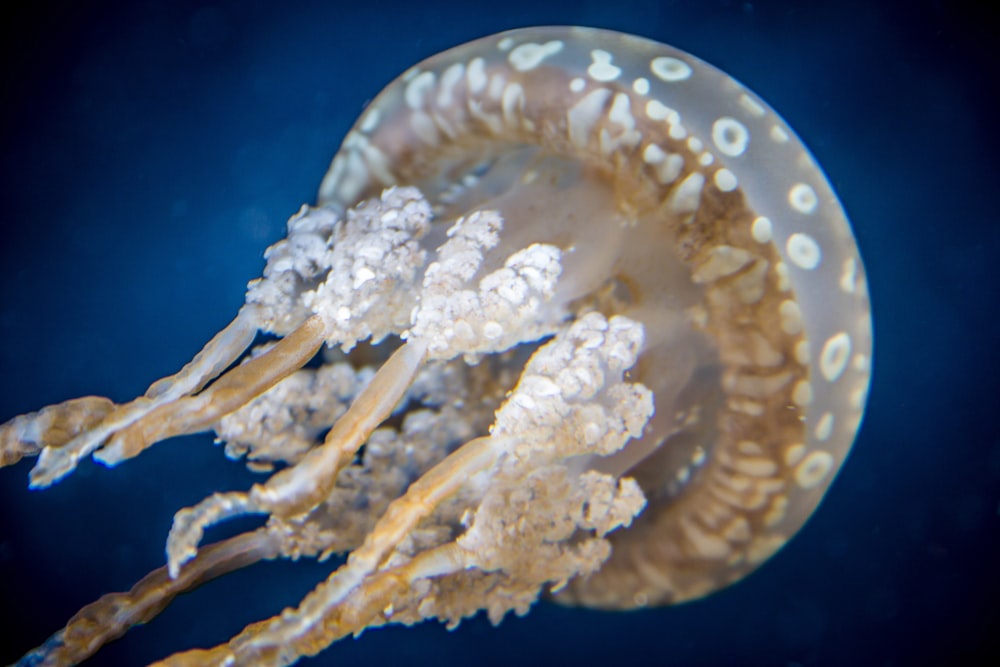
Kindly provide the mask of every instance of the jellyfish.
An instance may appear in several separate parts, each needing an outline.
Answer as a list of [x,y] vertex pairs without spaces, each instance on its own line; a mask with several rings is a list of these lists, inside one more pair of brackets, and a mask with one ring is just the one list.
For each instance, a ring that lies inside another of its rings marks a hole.
[[[685,52],[636,36],[581,27],[539,27],[491,35],[431,57],[403,73],[366,108],[334,157],[313,206],[305,205],[287,221],[287,236],[267,249],[262,277],[248,284],[244,307],[188,364],[128,403],[88,395],[20,416],[0,427],[0,466],[37,455],[29,485],[41,489],[65,477],[88,455],[111,468],[174,436],[213,430],[228,456],[270,476],[245,491],[217,493],[177,513],[166,541],[167,563],[125,592],[108,594],[83,609],[23,662],[34,665],[75,664],[206,580],[265,559],[347,557],[295,607],[253,624],[221,646],[176,653],[162,665],[289,665],[365,628],[435,619],[453,626],[483,610],[495,624],[508,613],[525,614],[538,599],[611,610],[670,604],[705,596],[748,575],[782,547],[813,513],[847,455],[863,415],[871,368],[872,336],[865,272],[845,213],[823,173],[796,135],[767,104],[730,77]],[[263,516],[262,527],[203,546],[204,529],[241,514]]]

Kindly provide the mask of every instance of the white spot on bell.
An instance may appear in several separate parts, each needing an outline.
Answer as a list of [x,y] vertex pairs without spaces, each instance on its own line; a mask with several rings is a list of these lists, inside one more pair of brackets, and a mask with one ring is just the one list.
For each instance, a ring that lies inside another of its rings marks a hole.
[[818,198],[812,187],[804,183],[796,183],[790,190],[788,196],[789,203],[794,210],[804,214],[812,214],[818,206]]
[[789,335],[798,335],[802,330],[803,326],[801,310],[797,302],[789,299],[782,302],[779,306],[779,315],[782,330]]
[[739,99],[740,106],[744,108],[748,112],[755,117],[762,117],[765,113],[765,109],[762,105],[745,93],[742,93]]
[[581,98],[567,111],[567,125],[570,141],[578,148],[586,147],[591,131],[598,121],[604,106],[612,93],[606,88],[596,88]]
[[728,169],[722,168],[714,173],[714,182],[717,188],[723,192],[730,192],[736,189],[738,185],[737,177]]
[[826,340],[820,356],[820,369],[826,381],[833,382],[840,378],[847,364],[851,351],[851,338],[846,332],[841,332]]
[[664,56],[653,59],[650,63],[651,72],[661,80],[667,82],[676,82],[685,80],[691,77],[692,73],[692,68],[686,63],[678,58]]
[[369,133],[377,127],[380,116],[380,110],[377,108],[373,108],[367,113],[365,115],[360,125],[360,129],[362,132]]
[[725,155],[732,157],[736,157],[744,154],[749,143],[750,135],[746,127],[738,121],[730,117],[721,117],[714,122],[712,130],[712,139],[717,148]]
[[810,350],[808,340],[800,340],[796,345],[794,351],[795,358],[798,363],[802,365],[808,365],[810,357]]
[[852,257],[848,257],[843,264],[839,285],[841,290],[849,294],[854,294],[857,286],[857,261]]
[[762,244],[769,243],[773,237],[773,228],[772,223],[768,217],[760,216],[753,221],[751,228],[751,233],[755,241]]
[[814,433],[817,441],[822,442],[827,441],[832,433],[832,431],[834,424],[834,415],[830,412],[826,412],[819,419],[815,428]]
[[774,268],[778,285],[778,287],[782,292],[791,290],[791,282],[787,265],[783,262],[776,262]]
[[676,125],[680,123],[680,114],[675,110],[665,105],[658,100],[652,99],[647,102],[645,109],[647,115],[651,120],[660,121],[665,121],[670,125]]
[[548,57],[557,54],[562,50],[564,43],[559,40],[552,40],[544,44],[530,43],[524,43],[512,49],[508,55],[508,61],[513,68],[518,71],[529,71],[536,68]]
[[810,383],[806,380],[802,380],[795,384],[792,394],[792,401],[797,405],[801,407],[809,406],[813,399],[813,391]]
[[466,75],[469,92],[473,94],[479,94],[484,90],[487,84],[487,78],[485,72],[485,63],[482,57],[471,60],[469,64]]
[[802,488],[807,490],[817,487],[826,478],[833,466],[834,462],[832,455],[825,451],[820,450],[810,453],[797,467],[795,471],[795,479],[797,484]]
[[673,153],[667,154],[657,145],[652,143],[647,145],[643,152],[643,160],[655,169],[659,183],[665,185],[673,182],[680,174],[683,168],[683,157],[679,154]]
[[418,75],[407,84],[404,94],[405,101],[408,107],[415,110],[421,109],[425,106],[428,94],[435,84],[436,76],[433,72],[428,71]]
[[588,76],[598,81],[604,82],[616,80],[621,73],[621,69],[612,64],[612,54],[606,51],[599,49],[595,49],[591,51],[592,64],[587,69]]
[[786,249],[790,260],[798,267],[807,270],[813,270],[819,265],[822,258],[822,252],[817,242],[809,235],[802,233],[795,233],[790,236],[786,244]]
[[672,194],[669,203],[670,211],[676,214],[682,215],[693,213],[697,210],[700,204],[700,199],[705,180],[703,175],[699,172],[692,172],[678,185]]
[[455,86],[464,78],[465,72],[465,67],[463,63],[456,63],[451,66],[443,73],[436,101],[437,106],[443,108],[447,108],[451,106],[453,102],[453,95]]
[[804,455],[806,450],[804,445],[800,443],[795,443],[788,447],[785,452],[785,464],[790,467],[796,466],[800,462]]

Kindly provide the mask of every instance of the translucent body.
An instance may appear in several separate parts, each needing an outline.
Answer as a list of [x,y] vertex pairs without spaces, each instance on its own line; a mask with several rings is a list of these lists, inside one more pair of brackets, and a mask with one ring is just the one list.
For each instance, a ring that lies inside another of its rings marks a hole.
[[[657,396],[656,418],[643,443],[631,443],[619,462],[599,464],[620,473],[655,447],[660,453],[634,470],[648,492],[664,498],[644,513],[639,527],[621,535],[610,564],[565,595],[589,604],[614,607],[687,600],[740,577],[782,546],[812,512],[852,444],[866,398],[871,354],[870,316],[863,270],[845,215],[822,172],[778,115],[733,79],[688,54],[648,40],[611,32],[577,28],[550,28],[501,34],[436,56],[407,72],[373,102],[345,141],[321,188],[321,200],[343,206],[393,183],[416,184],[445,214],[474,206],[495,207],[527,237],[572,244],[585,271],[609,295],[602,308],[632,315],[647,325],[647,342],[637,375]],[[483,101],[447,104],[479,86]],[[714,539],[726,530],[739,537],[740,549]]]
[[[43,487],[67,473],[88,453],[112,465],[171,435],[214,428],[233,456],[247,455],[255,467],[293,464],[245,493],[218,494],[178,514],[168,541],[169,573],[155,573],[129,593],[86,608],[39,656],[53,662],[76,660],[106,637],[152,615],[179,590],[258,559],[351,551],[351,558],[292,613],[248,628],[224,647],[174,657],[178,664],[237,661],[283,665],[369,625],[437,618],[453,623],[482,608],[496,621],[509,609],[522,614],[543,589],[568,602],[616,608],[675,602],[703,595],[743,576],[780,548],[813,511],[846,455],[861,417],[870,367],[870,325],[863,271],[844,215],[822,174],[782,120],[733,80],[686,54],[639,38],[588,29],[536,28],[489,37],[433,57],[404,74],[370,105],[331,164],[316,206],[291,218],[288,238],[269,249],[264,278],[250,285],[245,309],[189,366],[126,406],[89,398],[16,419],[4,427],[4,462],[41,452],[32,483]],[[243,513],[268,514],[267,528],[199,551],[203,526]],[[386,344],[345,358],[334,353],[320,369],[297,371],[323,344],[349,352],[366,339]],[[258,328],[284,338],[213,381],[250,344]]]

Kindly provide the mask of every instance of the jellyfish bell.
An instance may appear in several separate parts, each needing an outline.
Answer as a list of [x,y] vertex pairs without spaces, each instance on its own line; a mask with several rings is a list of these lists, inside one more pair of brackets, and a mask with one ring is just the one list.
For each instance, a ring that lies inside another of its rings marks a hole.
[[[253,625],[219,648],[172,655],[169,664],[289,664],[365,627],[437,618],[452,625],[484,609],[496,623],[508,612],[524,613],[542,593],[569,604],[618,609],[679,602],[707,594],[745,576],[778,550],[812,514],[849,451],[863,413],[871,362],[871,323],[863,267],[843,210],[821,170],[788,126],[765,103],[725,74],[681,51],[638,37],[597,29],[554,27],[513,30],[459,46],[416,65],[387,87],[366,109],[333,159],[316,204],[290,218],[286,237],[268,249],[263,277],[250,283],[241,313],[184,368],[125,405],[87,396],[17,418],[0,428],[0,463],[39,454],[30,483],[42,488],[66,475],[88,454],[112,466],[171,436],[213,429],[230,454],[257,469],[281,468],[245,492],[218,493],[177,514],[167,542],[168,564],[125,593],[110,594],[81,611],[62,631],[26,658],[51,665],[78,661],[202,581],[261,559],[349,553],[348,559],[294,609]],[[206,526],[248,512],[267,516],[266,526],[213,545],[199,546]],[[279,338],[245,354],[259,329]],[[324,364],[303,368],[323,347]]]

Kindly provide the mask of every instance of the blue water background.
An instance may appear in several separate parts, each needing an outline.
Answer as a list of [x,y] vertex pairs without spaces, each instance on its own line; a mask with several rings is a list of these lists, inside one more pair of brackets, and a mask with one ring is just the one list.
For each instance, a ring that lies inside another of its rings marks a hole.
[[[996,26],[971,2],[738,2],[734,1],[616,2],[293,2],[41,2],[26,16],[4,16],[0,147],[0,420],[78,395],[99,394],[123,401],[143,392],[150,381],[176,370],[238,311],[246,282],[260,273],[263,249],[283,235],[285,219],[313,197],[329,160],[357,115],[386,82],[421,58],[481,35],[532,24],[582,24],[633,32],[678,46],[734,75],[778,109],[814,152],[843,199],[868,268],[877,332],[874,384],[867,418],[850,459],[820,509],[799,536],[761,570],[737,586],[693,604],[624,615],[542,606],[495,629],[480,617],[449,633],[437,624],[375,630],[342,642],[306,665],[619,665],[966,665],[978,651],[996,650],[999,529],[1000,220],[1000,123],[993,94],[1000,90]],[[171,441],[114,470],[85,462],[74,475],[44,493],[27,490],[28,461],[0,473],[0,664],[15,660],[102,593],[125,589],[163,561],[163,545],[174,512],[215,490],[243,489],[255,479],[204,436]],[[97,655],[92,665],[142,664],[183,648],[212,645],[299,599],[330,570],[328,564],[268,563],[211,583]]]

